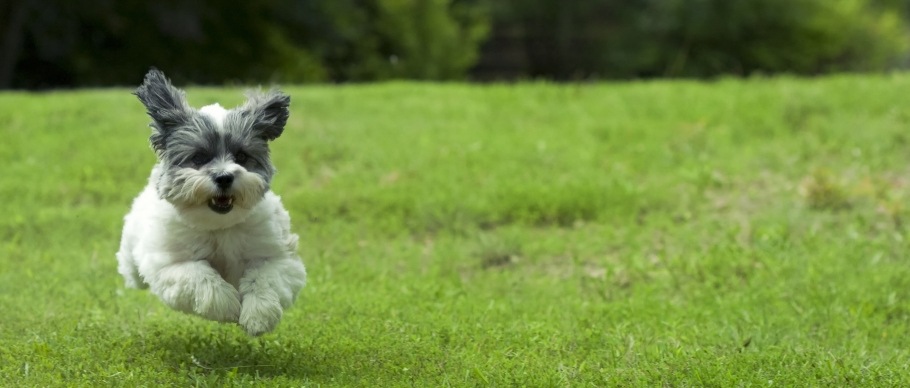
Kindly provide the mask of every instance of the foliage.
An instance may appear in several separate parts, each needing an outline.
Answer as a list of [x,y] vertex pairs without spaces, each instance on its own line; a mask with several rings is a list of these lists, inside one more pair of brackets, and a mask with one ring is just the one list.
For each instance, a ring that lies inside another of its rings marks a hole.
[[882,70],[893,64],[907,51],[905,25],[896,12],[873,8],[864,0],[827,1],[823,0],[765,0],[759,1],[679,0],[658,3],[669,8],[663,11],[672,16],[660,32],[665,44],[674,45],[676,49],[670,51],[674,57],[663,58],[666,74],[704,76],[730,72],[737,74],[788,72],[811,74],[856,70]]
[[11,0],[0,7],[0,80],[0,88],[24,88],[132,84],[152,65],[165,69],[179,82],[218,84],[226,82],[340,82],[396,79],[457,80],[483,71],[483,66],[510,69],[506,76],[558,79],[664,77],[704,77],[777,73],[819,74],[846,71],[878,71],[908,65],[907,23],[910,11],[906,0],[602,0],[580,1],[526,0],[260,0],[253,1],[175,0],[152,3],[108,0],[84,3],[62,0],[43,1]]
[[151,65],[170,70],[178,81],[193,80],[200,83],[222,82],[228,80],[269,79],[274,68],[299,55],[288,48],[265,16],[277,6],[277,1],[178,1],[149,3],[141,2],[106,1],[87,3],[53,0],[44,3],[24,2],[29,8],[30,22],[26,26],[28,43],[36,46],[20,63],[21,74],[15,86],[43,87],[61,84],[96,85],[136,83]]
[[476,60],[479,44],[485,36],[487,23],[485,9],[482,5],[449,0],[353,0],[339,1],[320,0],[290,4],[279,16],[288,32],[289,38],[316,52],[323,59],[331,80],[356,81],[401,78],[446,80],[462,78]]
[[[0,118],[0,158],[5,162],[0,191],[0,379],[8,386],[637,386],[907,386],[910,381],[910,268],[905,264],[910,236],[905,221],[910,190],[909,115],[903,105],[910,75],[868,77],[723,79],[716,82],[666,81],[622,83],[480,85],[392,83],[338,87],[317,85],[287,88],[294,102],[287,129],[271,150],[279,171],[272,185],[288,206],[310,274],[309,285],[274,333],[250,339],[237,327],[209,322],[169,310],[148,292],[124,289],[114,259],[124,212],[144,184],[154,158],[147,145],[146,115],[127,89],[0,94]],[[241,89],[191,88],[191,104],[241,103]]]
[[188,1],[184,0],[159,2],[103,1],[82,4],[63,0],[53,0],[40,4],[18,0],[28,11],[25,26],[26,55],[17,62],[20,75],[13,80],[16,87],[44,87],[58,85],[92,85],[133,84],[151,65],[165,69],[179,82],[189,81],[205,84],[232,82],[298,82],[336,80],[372,80],[392,78],[459,79],[475,61],[479,43],[485,35],[486,18],[482,5],[448,0],[330,0]]
[[449,4],[451,0],[379,0],[379,16],[376,23],[379,35],[386,41],[391,54],[392,72],[396,77],[416,79],[454,79],[463,78],[466,72],[476,61],[479,44],[486,35],[487,24],[481,8],[463,3]]
[[863,0],[659,0],[563,2],[544,0],[511,0],[508,7],[498,8],[498,20],[522,28],[529,58],[528,70],[532,75],[555,76],[559,78],[596,77],[705,77],[727,74],[780,73],[818,74],[839,71],[877,71],[897,65],[908,54],[906,21],[896,5]]

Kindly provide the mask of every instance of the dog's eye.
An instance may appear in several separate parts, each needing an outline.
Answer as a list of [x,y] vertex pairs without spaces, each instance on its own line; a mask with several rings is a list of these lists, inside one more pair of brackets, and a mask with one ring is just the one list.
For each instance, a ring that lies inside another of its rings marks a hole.
[[234,156],[234,160],[237,164],[241,164],[245,163],[248,159],[248,155],[245,152],[241,151],[237,151]]
[[196,165],[199,166],[203,165],[209,162],[212,158],[208,154],[202,153],[195,153],[191,158],[191,162]]

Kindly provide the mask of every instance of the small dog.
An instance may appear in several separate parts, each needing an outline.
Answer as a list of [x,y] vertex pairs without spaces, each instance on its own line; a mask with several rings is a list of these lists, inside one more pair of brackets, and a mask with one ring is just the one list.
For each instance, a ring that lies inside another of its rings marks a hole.
[[277,195],[270,191],[270,182],[275,170],[270,160],[268,143],[281,135],[289,116],[290,97],[278,91],[250,94],[245,104],[228,111],[216,103],[197,110],[190,107],[182,90],[175,88],[163,73],[153,68],[145,77],[143,84],[134,93],[145,106],[152,120],[150,142],[158,160],[144,189],[134,201],[126,217],[118,257],[118,270],[129,288],[148,288],[171,308],[215,321],[239,323],[249,335],[256,336],[274,330],[285,309],[291,306],[306,280],[305,266],[296,253],[298,238],[290,229],[290,218]]

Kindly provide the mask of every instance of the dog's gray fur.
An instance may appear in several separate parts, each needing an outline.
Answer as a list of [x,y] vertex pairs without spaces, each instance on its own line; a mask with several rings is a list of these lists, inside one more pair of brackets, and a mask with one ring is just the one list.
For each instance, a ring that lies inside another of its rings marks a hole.
[[268,190],[275,169],[270,160],[268,142],[279,137],[283,131],[289,116],[290,97],[278,91],[270,91],[266,93],[250,93],[244,105],[228,113],[220,130],[209,117],[190,107],[182,90],[175,88],[161,71],[153,69],[148,72],[142,85],[134,93],[145,106],[148,114],[152,119],[150,126],[153,130],[149,140],[159,159],[160,175],[157,188],[161,197],[177,204],[188,194],[188,175],[180,172],[188,168],[197,170],[213,179],[224,174],[227,163],[235,163],[244,167],[248,172],[258,174],[264,183],[258,195],[262,195]]

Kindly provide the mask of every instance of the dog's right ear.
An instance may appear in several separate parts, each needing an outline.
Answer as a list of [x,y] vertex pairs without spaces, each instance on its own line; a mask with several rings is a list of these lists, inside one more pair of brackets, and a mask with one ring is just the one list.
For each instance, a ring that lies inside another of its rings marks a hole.
[[145,106],[148,114],[154,121],[149,125],[154,129],[149,141],[155,151],[162,151],[165,147],[169,135],[178,127],[188,122],[192,115],[192,109],[187,102],[183,91],[174,87],[164,74],[164,73],[152,67],[145,77],[144,81],[134,93]]

